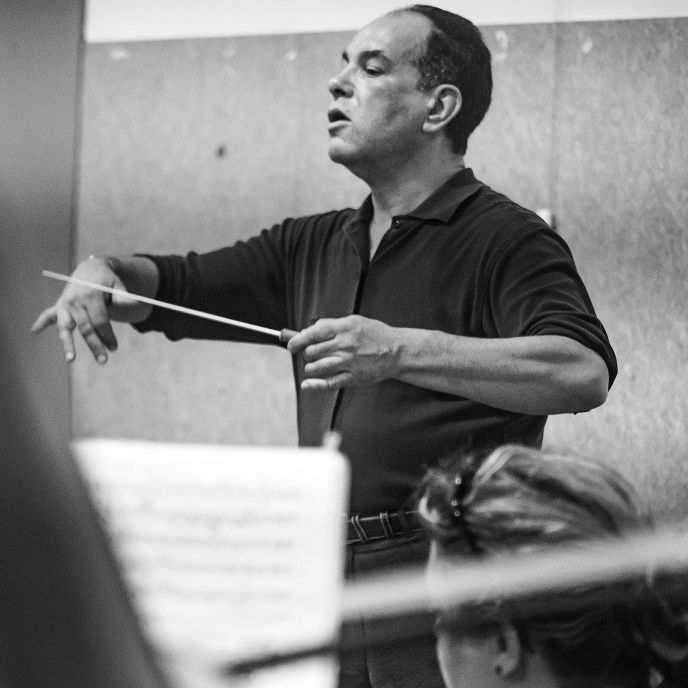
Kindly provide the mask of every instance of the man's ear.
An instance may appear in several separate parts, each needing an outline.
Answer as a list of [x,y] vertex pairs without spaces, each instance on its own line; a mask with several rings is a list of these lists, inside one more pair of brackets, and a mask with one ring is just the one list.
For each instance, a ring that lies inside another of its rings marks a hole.
[[428,100],[428,109],[426,119],[423,125],[423,131],[429,133],[438,131],[444,127],[457,115],[461,108],[462,102],[462,98],[461,93],[456,86],[449,84],[443,84],[438,86],[434,89]]
[[515,627],[509,621],[504,621],[500,623],[499,636],[499,651],[497,656],[493,663],[493,666],[496,674],[501,677],[507,677],[511,676],[518,670],[522,663],[523,657],[523,649],[520,637]]

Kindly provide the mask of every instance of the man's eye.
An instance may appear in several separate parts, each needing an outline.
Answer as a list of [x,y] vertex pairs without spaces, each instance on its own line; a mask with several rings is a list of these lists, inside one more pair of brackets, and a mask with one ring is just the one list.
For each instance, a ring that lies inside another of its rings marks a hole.
[[372,66],[366,66],[364,70],[368,75],[375,76],[382,74],[382,70],[380,68]]

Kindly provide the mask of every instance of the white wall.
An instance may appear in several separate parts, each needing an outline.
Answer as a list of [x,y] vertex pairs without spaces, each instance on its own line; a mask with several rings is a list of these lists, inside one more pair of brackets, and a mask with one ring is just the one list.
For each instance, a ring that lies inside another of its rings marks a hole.
[[[410,4],[412,0],[241,0],[87,0],[85,36],[88,42],[113,42],[218,36],[259,35],[356,30],[386,11]],[[560,21],[586,21],[688,16],[688,0],[518,0],[429,0],[431,4],[462,14],[478,25],[538,23]]]

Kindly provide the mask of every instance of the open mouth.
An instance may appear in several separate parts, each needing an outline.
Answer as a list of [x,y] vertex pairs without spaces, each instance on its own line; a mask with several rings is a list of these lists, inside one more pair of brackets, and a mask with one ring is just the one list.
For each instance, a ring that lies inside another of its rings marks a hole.
[[328,119],[330,124],[336,124],[334,123],[349,121],[349,118],[340,110],[335,108],[328,111]]

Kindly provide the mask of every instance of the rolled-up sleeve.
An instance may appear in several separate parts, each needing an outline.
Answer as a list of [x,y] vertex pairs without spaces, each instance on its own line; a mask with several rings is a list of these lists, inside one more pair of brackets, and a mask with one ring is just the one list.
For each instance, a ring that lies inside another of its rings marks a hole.
[[616,357],[604,327],[597,317],[587,289],[579,275],[572,255],[567,245],[554,231],[537,227],[523,232],[498,249],[491,269],[485,304],[485,318],[496,330],[497,337],[506,337],[541,335],[558,335],[571,338],[599,354],[608,366],[610,388],[618,372]]

